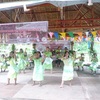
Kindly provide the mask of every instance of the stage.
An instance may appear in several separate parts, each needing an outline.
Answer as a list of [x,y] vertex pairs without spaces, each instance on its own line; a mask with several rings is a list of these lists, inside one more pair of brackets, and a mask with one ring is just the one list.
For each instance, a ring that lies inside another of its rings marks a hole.
[[97,75],[92,75],[88,70],[84,72],[80,71],[74,71],[74,78],[72,82],[72,86],[69,86],[67,81],[66,84],[65,83],[64,88],[60,88],[61,79],[62,73],[62,69],[60,68],[54,68],[53,74],[49,74],[51,73],[48,71],[45,72],[45,78],[43,84],[43,86],[39,87],[37,83],[35,86],[32,86],[32,70],[26,70],[26,72],[25,74],[21,73],[18,75],[18,84],[16,85],[10,84],[12,85],[6,85],[7,83],[7,72],[0,72],[0,100],[100,100],[100,94],[99,96],[100,90],[100,76],[98,72]]

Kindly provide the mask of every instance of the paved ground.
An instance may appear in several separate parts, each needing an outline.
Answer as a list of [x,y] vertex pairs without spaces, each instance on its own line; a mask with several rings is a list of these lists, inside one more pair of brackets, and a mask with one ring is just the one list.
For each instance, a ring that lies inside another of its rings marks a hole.
[[22,73],[18,75],[18,85],[13,85],[13,83],[10,85],[6,85],[7,81],[7,72],[0,73],[0,100],[100,100],[100,75],[91,75],[89,71],[81,72],[83,71],[75,71],[74,74],[74,80],[72,82],[72,86],[69,86],[67,81],[63,89],[59,87],[60,85],[62,72],[61,69],[55,69],[54,73],[52,74],[51,74],[48,72],[45,73],[45,79],[42,87],[37,86],[39,85],[32,86],[32,82],[31,78],[32,74],[32,70],[27,70],[25,74]]

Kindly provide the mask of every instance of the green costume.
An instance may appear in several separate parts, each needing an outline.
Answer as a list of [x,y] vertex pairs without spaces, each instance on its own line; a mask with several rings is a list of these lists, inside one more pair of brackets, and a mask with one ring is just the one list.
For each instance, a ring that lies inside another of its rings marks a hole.
[[57,54],[61,52],[61,50],[57,49],[56,48],[56,52]]
[[50,58],[52,55],[52,53],[50,52],[44,52],[44,54],[46,57],[46,58],[43,64],[44,69],[52,69],[52,59]]
[[8,78],[12,79],[17,78],[17,75],[19,70],[16,65],[15,59],[13,58],[11,58],[8,63],[9,63],[10,66],[8,68],[9,72],[8,70]]
[[25,70],[27,63],[25,62],[25,58],[24,53],[18,53],[18,66],[20,70]]
[[43,66],[41,61],[42,59],[43,58],[39,58],[37,59],[32,59],[34,60],[34,64],[33,77],[33,81],[40,81],[44,80],[43,70]]
[[30,63],[27,56],[26,54],[25,59],[24,61],[26,66],[29,66]]
[[98,59],[93,57],[91,61],[92,61],[92,63],[89,68],[90,70],[95,71],[97,70],[98,63],[97,65]]
[[82,67],[83,66],[84,58],[85,57],[81,57],[79,60],[79,63],[78,61],[77,66]]
[[1,61],[0,66],[0,68],[5,70],[6,68],[7,70],[7,64],[5,58],[1,58],[0,61]]
[[99,46],[100,48],[100,42],[94,42],[94,44],[93,48],[97,54],[97,56],[99,64],[100,64],[100,51]]
[[65,59],[67,58],[63,58],[62,60],[64,63],[63,73],[62,78],[63,81],[72,80],[73,78],[73,59],[71,58]]

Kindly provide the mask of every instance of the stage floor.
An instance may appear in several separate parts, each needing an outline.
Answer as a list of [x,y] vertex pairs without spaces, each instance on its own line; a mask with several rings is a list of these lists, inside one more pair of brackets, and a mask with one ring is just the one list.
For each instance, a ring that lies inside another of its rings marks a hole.
[[7,83],[7,72],[0,72],[0,100],[100,100],[100,75],[93,75],[87,71],[87,72],[78,71],[74,71],[74,78],[72,82],[72,86],[69,86],[67,81],[66,84],[65,83],[64,88],[60,88],[61,79],[62,71],[61,69],[57,68],[55,68],[53,74],[48,73],[50,72],[45,72],[45,79],[42,87],[37,86],[39,85],[32,86],[32,70],[26,70],[26,72],[25,74],[21,73],[18,75],[18,85],[16,85],[16,86],[12,84],[10,85],[6,85]]

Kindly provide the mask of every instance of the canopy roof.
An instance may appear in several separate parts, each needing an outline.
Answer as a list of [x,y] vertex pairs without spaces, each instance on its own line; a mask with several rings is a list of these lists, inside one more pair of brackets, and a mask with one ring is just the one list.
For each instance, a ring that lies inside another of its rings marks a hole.
[[[41,21],[49,21],[49,31],[62,31],[66,29],[68,30],[77,29],[88,29],[99,28],[100,26],[100,13],[99,15],[100,9],[100,0],[25,0],[27,1],[19,0],[0,0],[0,22],[3,23],[9,23],[14,22],[12,23],[19,22],[24,22]],[[31,10],[26,12],[25,12],[23,8],[25,4],[27,6],[25,7]],[[93,2],[93,6],[92,4]],[[89,6],[90,5],[92,6]]]
[[2,0],[0,6],[0,10],[6,10],[13,9],[21,7],[23,7],[24,3],[27,7],[41,4],[48,3],[55,5],[57,7],[62,7],[74,5],[81,4],[87,4],[92,2],[93,3],[99,3],[100,1],[100,0],[24,0],[26,1],[20,0]]

